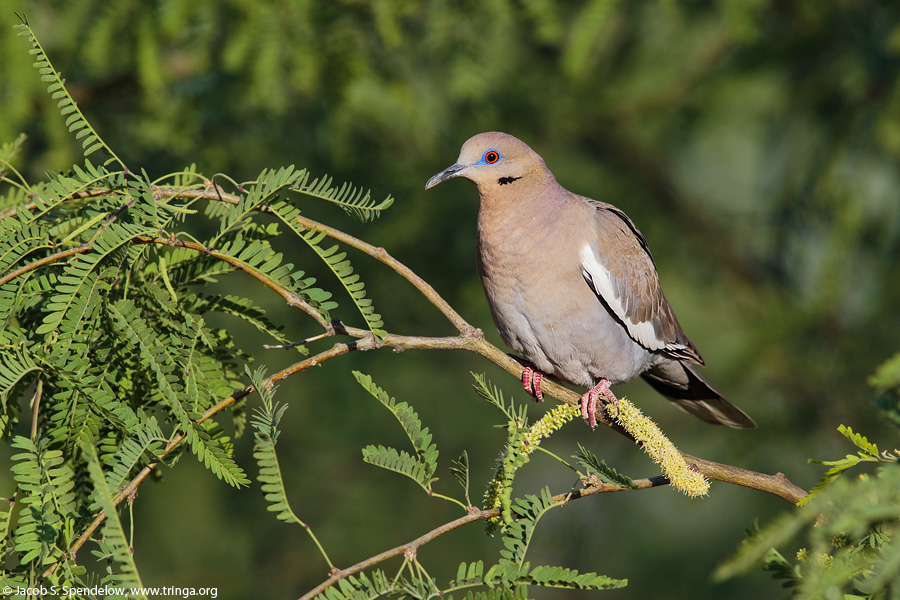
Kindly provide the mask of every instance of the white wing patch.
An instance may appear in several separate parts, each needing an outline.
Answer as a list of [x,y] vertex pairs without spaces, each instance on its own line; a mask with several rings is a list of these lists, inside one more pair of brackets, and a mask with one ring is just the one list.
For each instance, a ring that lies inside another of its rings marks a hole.
[[595,292],[603,298],[607,305],[624,324],[630,337],[647,349],[657,351],[668,347],[666,342],[658,337],[652,322],[633,322],[627,313],[629,298],[621,298],[617,295],[613,286],[611,274],[598,259],[590,245],[584,245],[580,252],[581,263],[583,274],[592,285]]

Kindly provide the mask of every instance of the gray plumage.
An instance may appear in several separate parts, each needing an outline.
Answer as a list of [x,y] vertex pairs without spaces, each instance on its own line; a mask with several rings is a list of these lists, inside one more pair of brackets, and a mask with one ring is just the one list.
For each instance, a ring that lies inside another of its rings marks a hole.
[[478,269],[496,325],[504,341],[542,372],[580,386],[590,387],[605,379],[616,385],[640,376],[680,408],[704,421],[739,428],[755,427],[753,420],[723,397],[700,376],[691,364],[703,364],[702,358],[680,326],[661,289],[656,268],[645,239],[628,217],[614,206],[571,193],[558,184],[540,156],[519,139],[496,131],[474,136],[464,144],[456,163],[429,180],[426,189],[453,177],[463,177],[475,183],[481,200],[478,221]]

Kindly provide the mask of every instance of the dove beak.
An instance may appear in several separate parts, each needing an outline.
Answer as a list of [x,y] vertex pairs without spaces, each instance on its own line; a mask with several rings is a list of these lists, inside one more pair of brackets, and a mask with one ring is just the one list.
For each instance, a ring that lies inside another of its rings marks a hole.
[[458,163],[449,167],[430,178],[426,184],[426,190],[431,188],[448,179],[459,176],[460,172],[464,170],[467,165],[462,165]]

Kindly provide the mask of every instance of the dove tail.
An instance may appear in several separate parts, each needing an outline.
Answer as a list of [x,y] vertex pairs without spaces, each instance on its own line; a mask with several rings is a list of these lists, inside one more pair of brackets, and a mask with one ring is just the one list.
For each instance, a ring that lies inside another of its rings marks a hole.
[[667,398],[680,409],[708,423],[723,425],[734,428],[757,428],[756,422],[740,409],[725,398],[697,373],[693,367],[676,360],[661,360],[641,376],[657,391]]

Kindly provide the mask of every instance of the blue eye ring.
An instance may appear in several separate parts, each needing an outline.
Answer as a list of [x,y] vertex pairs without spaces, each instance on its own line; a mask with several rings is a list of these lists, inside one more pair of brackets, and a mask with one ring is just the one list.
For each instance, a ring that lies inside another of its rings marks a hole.
[[485,152],[480,162],[490,165],[495,164],[501,160],[502,156],[496,149],[490,149]]

